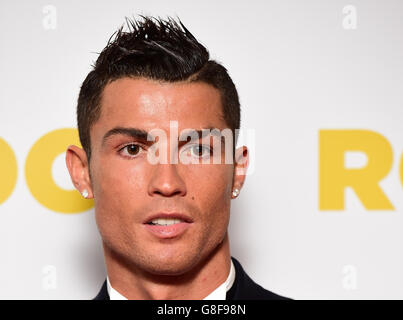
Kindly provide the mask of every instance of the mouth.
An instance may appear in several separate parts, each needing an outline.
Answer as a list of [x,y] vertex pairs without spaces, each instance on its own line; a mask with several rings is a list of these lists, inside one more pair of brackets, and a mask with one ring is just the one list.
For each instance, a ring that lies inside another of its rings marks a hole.
[[178,237],[183,234],[193,223],[193,219],[185,215],[177,213],[160,213],[149,217],[143,224],[148,231],[155,236],[162,239],[166,239]]
[[178,213],[157,213],[147,218],[144,222],[144,224],[155,225],[165,225],[163,226],[171,225],[179,223],[193,223],[193,219],[192,219],[186,215]]

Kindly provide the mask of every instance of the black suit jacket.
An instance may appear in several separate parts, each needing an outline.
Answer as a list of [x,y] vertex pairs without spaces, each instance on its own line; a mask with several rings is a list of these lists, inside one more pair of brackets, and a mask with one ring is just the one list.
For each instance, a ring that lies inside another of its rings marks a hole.
[[[241,265],[236,259],[232,257],[232,259],[235,269],[235,279],[233,284],[231,288],[227,293],[226,300],[288,300],[288,298],[283,297],[265,289],[253,281],[246,273],[243,269]],[[100,291],[94,300],[111,300],[108,294],[106,280],[105,280]]]

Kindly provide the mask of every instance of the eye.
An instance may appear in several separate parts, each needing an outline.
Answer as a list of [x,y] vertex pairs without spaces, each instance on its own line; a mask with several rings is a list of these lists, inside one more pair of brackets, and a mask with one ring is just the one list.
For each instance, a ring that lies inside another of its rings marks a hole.
[[190,147],[190,151],[192,156],[199,157],[205,157],[210,155],[211,153],[211,147],[199,144],[198,144]]
[[125,155],[130,157],[134,157],[138,155],[140,152],[142,148],[140,145],[134,144],[130,144],[125,146],[119,151],[121,152]]

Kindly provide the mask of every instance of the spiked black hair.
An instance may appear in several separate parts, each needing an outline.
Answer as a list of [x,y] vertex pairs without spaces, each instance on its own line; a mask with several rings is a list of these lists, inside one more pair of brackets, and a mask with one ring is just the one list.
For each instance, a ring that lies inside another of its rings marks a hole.
[[90,129],[100,116],[100,103],[103,90],[108,83],[123,77],[141,77],[154,80],[167,82],[186,81],[192,82],[197,81],[209,84],[220,90],[224,119],[233,132],[235,146],[235,129],[240,129],[240,106],[237,91],[226,69],[219,63],[209,59],[209,52],[189,31],[178,18],[179,23],[169,16],[167,20],[141,15],[142,20],[137,20],[126,18],[126,26],[129,31],[124,31],[124,26],[120,27],[111,37],[93,66],[93,70],[88,74],[81,87],[77,107],[77,118],[80,140],[89,160],[91,156]]

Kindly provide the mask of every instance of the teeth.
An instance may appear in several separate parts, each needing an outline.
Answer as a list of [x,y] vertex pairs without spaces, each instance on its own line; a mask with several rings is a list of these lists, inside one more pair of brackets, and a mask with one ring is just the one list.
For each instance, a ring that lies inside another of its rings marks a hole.
[[160,219],[155,219],[151,221],[153,223],[151,224],[162,225],[166,226],[182,222],[182,220],[178,219],[172,219],[170,218],[166,219],[162,219],[158,218]]

